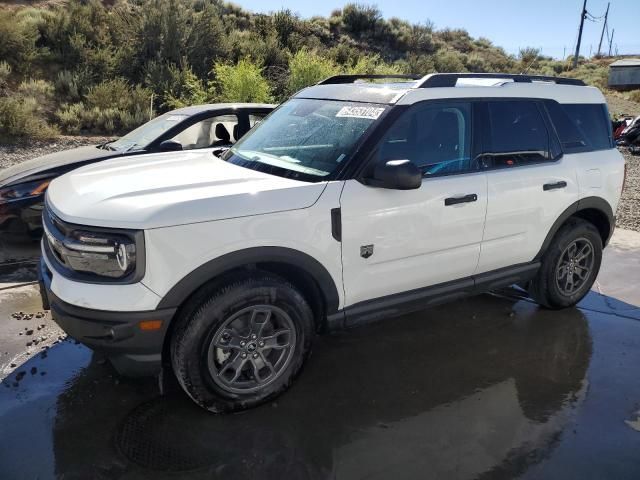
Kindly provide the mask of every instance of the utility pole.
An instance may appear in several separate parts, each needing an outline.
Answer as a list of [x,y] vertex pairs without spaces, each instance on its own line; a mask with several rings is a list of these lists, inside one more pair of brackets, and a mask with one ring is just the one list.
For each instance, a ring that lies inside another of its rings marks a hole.
[[610,5],[610,3],[608,3],[604,19],[604,23],[603,26],[600,40],[598,48],[597,54],[598,58],[601,54],[601,50],[604,34],[607,27],[608,14]]
[[611,56],[612,52],[613,39],[615,31],[615,27],[612,31],[611,36],[609,40],[609,56]]
[[576,50],[573,62],[573,68],[577,68],[581,42],[584,23],[584,21],[587,15],[586,4],[587,6],[587,0],[584,0],[583,8],[581,14],[581,19],[579,29],[578,39],[577,41]]

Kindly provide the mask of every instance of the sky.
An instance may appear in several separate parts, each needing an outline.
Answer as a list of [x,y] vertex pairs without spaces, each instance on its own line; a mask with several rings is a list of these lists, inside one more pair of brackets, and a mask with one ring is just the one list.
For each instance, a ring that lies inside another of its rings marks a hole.
[[[543,55],[559,58],[572,54],[575,47],[583,0],[424,0],[359,0],[359,3],[374,4],[379,8],[385,18],[398,17],[414,23],[433,22],[436,28],[464,28],[474,37],[486,37],[509,52],[517,54],[521,47],[538,47]],[[617,49],[620,54],[640,54],[640,0],[610,0],[609,31],[615,28],[612,54]],[[236,0],[232,2],[255,12],[268,12],[288,8],[306,19],[315,15],[329,16],[332,11],[350,2],[346,0]],[[586,19],[580,55],[596,54],[604,20],[592,21]],[[587,11],[595,17],[604,16],[608,0],[587,0]]]

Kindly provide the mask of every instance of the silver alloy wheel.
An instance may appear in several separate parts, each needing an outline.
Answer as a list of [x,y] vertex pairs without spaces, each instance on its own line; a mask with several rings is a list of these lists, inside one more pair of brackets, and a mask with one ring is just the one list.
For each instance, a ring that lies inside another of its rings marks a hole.
[[591,241],[582,237],[570,243],[561,255],[556,268],[556,284],[560,291],[563,295],[570,296],[574,294],[582,288],[588,280],[593,269],[595,257],[594,254],[594,247]]
[[290,363],[296,344],[296,333],[293,322],[285,311],[273,305],[257,305],[242,309],[231,316],[217,329],[209,345],[207,356],[207,366],[212,379],[219,386],[230,393],[251,393],[263,388],[277,379]]

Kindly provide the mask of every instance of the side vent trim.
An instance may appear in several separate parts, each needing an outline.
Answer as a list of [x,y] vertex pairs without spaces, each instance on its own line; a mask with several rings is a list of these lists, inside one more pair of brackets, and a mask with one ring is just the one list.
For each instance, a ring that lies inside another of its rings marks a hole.
[[331,222],[332,236],[336,241],[341,242],[342,238],[341,212],[341,208],[332,208],[331,211]]

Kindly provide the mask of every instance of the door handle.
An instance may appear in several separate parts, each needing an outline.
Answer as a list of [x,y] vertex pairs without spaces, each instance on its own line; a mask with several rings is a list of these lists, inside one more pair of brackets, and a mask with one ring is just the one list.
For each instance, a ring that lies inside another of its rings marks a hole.
[[477,194],[469,194],[459,197],[453,197],[445,198],[444,202],[445,206],[449,206],[458,204],[463,203],[475,202],[478,198]]
[[567,187],[567,182],[565,181],[557,181],[559,182],[552,183],[548,183],[543,185],[543,190],[546,191],[563,188]]

